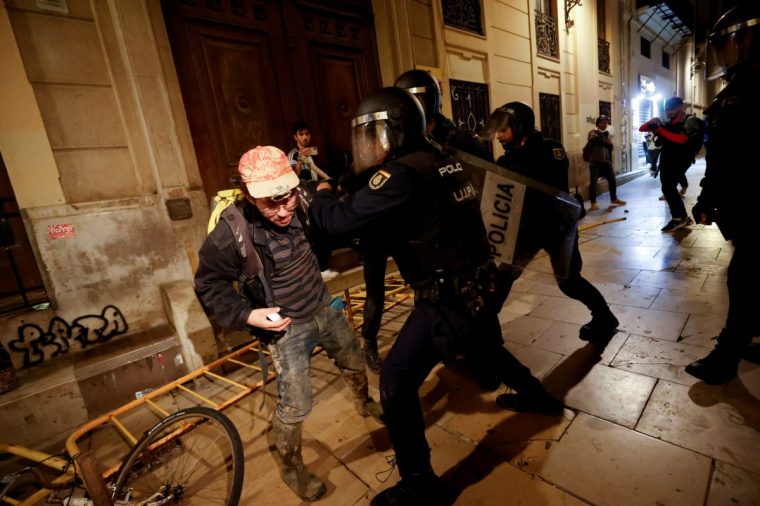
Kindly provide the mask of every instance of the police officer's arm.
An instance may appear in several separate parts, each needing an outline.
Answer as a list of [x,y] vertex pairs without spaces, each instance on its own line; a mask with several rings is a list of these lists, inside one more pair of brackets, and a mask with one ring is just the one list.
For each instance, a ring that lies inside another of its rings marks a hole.
[[242,261],[232,232],[225,222],[221,221],[205,240],[199,252],[199,266],[195,276],[195,290],[205,306],[215,314],[217,322],[225,328],[239,330],[247,329],[247,324],[275,331],[282,330],[291,321],[288,317],[278,322],[271,322],[265,319],[267,314],[278,311],[278,308],[264,308],[253,310],[249,301],[234,289],[233,284],[239,278],[242,267]]
[[[345,201],[341,201],[332,191],[325,189],[318,191],[310,207],[310,214],[318,226],[330,234],[341,234],[354,231],[380,218],[409,199],[411,195],[411,184],[409,175],[404,168],[383,168],[370,180],[370,184],[363,187]],[[382,172],[388,175],[387,179]]]

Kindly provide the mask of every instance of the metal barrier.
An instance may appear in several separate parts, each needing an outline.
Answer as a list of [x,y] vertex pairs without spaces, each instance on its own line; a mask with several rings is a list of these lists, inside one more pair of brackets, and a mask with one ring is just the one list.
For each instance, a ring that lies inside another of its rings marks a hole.
[[[228,408],[252,393],[262,389],[276,377],[273,366],[268,368],[267,377],[263,378],[262,369],[258,364],[260,354],[264,355],[269,367],[271,359],[268,351],[261,348],[257,339],[229,354],[180,378],[142,396],[89,422],[78,429],[67,438],[64,448],[72,459],[92,449],[82,447],[84,438],[94,439],[95,432],[102,429],[111,429],[119,436],[108,441],[107,446],[120,442],[127,444],[122,455],[110,448],[106,455],[95,455],[106,466],[102,476],[106,481],[118,471],[122,459],[143,433],[157,421],[177,410],[180,397],[221,411]],[[0,453],[13,454],[63,473],[52,482],[61,483],[71,479],[75,472],[71,463],[65,459],[15,445],[0,444]],[[385,312],[412,298],[414,294],[397,273],[386,277]],[[360,286],[342,291],[346,301],[346,314],[355,330],[362,325],[362,312],[367,292]],[[22,501],[4,497],[4,503],[15,505],[32,505],[42,500],[51,492],[47,488],[41,488]],[[156,417],[149,423],[140,423],[138,429],[130,428],[128,419],[140,409],[150,412]],[[166,407],[167,402],[175,407],[170,410]],[[322,349],[318,347],[313,354],[321,353]]]

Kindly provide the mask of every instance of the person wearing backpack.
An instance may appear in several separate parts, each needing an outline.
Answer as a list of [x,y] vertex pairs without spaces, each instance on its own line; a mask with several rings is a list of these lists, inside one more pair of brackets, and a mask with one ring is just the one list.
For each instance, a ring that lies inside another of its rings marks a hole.
[[240,330],[248,329],[269,349],[277,374],[278,400],[272,423],[274,441],[282,480],[303,500],[314,501],[326,492],[325,483],[306,468],[301,454],[302,426],[312,407],[311,360],[314,349],[320,344],[339,369],[351,391],[357,412],[364,417],[371,416],[380,420],[381,406],[369,396],[365,360],[354,332],[338,304],[334,303],[320,274],[318,263],[304,232],[305,218],[299,211],[298,177],[292,169],[284,152],[272,146],[260,146],[247,152],[241,157],[238,168],[244,198],[226,207],[213,231],[208,235],[199,252],[199,266],[195,276],[195,289],[204,306],[214,313],[217,323],[226,328]]
[[703,125],[699,119],[692,115],[686,115],[683,109],[683,100],[679,97],[671,97],[665,102],[666,122],[656,116],[639,127],[640,132],[651,132],[660,138],[662,144],[660,158],[660,176],[662,192],[668,204],[672,219],[660,231],[669,233],[692,224],[692,220],[688,216],[677,187],[680,181],[684,179],[686,170],[694,163],[696,152],[700,149],[703,138]]
[[597,181],[600,176],[604,177],[608,182],[610,198],[610,204],[625,205],[625,201],[618,199],[616,191],[616,180],[612,163],[611,155],[613,148],[611,133],[608,129],[609,121],[609,117],[605,115],[601,115],[595,120],[596,128],[589,132],[587,141],[590,145],[589,161],[590,181],[589,188],[590,210],[595,210],[599,209],[596,199]]

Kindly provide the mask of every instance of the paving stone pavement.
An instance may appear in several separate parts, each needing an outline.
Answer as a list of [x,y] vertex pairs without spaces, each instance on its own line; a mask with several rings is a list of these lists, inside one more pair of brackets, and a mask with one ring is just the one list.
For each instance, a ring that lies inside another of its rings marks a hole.
[[[621,322],[618,333],[602,351],[578,339],[578,328],[591,317],[583,305],[563,296],[556,287],[547,259],[541,255],[524,271],[500,315],[505,343],[567,406],[562,417],[507,413],[494,404],[498,392],[483,392],[464,374],[439,365],[420,389],[434,469],[459,493],[456,505],[689,505],[760,504],[760,367],[743,361],[738,378],[721,387],[707,386],[683,372],[685,364],[708,353],[728,310],[725,274],[732,248],[713,226],[694,225],[670,235],[659,232],[669,218],[665,202],[658,201],[659,181],[645,175],[619,188],[619,195],[628,205],[607,207],[608,193],[598,197],[600,207],[581,221],[582,226],[622,218],[626,220],[589,228],[580,234],[585,276],[601,290]],[[310,468],[327,482],[327,492],[318,505],[365,505],[381,490],[397,482],[389,439],[383,426],[355,414],[348,391],[330,360],[322,353],[314,358],[315,405],[305,424],[304,457]],[[266,438],[267,418],[275,402],[270,398],[263,412],[258,412],[259,396],[254,396],[227,411],[241,432],[247,454],[243,504],[290,505],[303,504],[281,481]],[[387,353],[411,306],[407,302],[386,314],[380,338],[382,356]],[[685,199],[688,210],[696,199],[705,164],[701,160],[687,172],[690,183]],[[373,395],[377,396],[378,377],[370,374]]]

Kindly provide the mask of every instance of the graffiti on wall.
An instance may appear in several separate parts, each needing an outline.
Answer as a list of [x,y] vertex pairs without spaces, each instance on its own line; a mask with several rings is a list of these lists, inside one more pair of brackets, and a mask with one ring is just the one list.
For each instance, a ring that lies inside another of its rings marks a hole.
[[22,354],[23,367],[28,367],[39,364],[48,359],[68,353],[71,346],[77,345],[82,349],[95,344],[108,341],[114,336],[126,333],[128,329],[127,323],[121,311],[113,305],[108,305],[102,311],[100,315],[86,315],[77,318],[70,324],[58,316],[52,318],[46,330],[34,323],[28,323],[21,325],[18,329],[18,337],[14,340],[9,341],[8,346],[14,352]]

